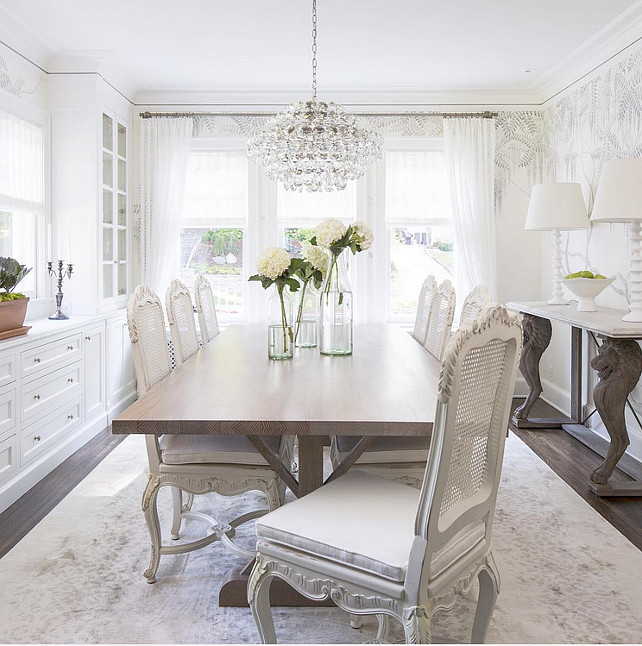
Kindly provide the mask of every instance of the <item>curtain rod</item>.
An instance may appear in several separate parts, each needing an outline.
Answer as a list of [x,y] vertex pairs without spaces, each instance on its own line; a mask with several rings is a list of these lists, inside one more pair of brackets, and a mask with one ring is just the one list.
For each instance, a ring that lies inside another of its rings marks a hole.
[[[401,111],[397,112],[352,112],[357,116],[388,116],[392,117],[407,116],[430,116],[446,118],[468,117],[493,118],[499,114],[493,111],[473,112],[460,112],[462,113],[448,112],[416,111]],[[172,118],[202,116],[240,116],[244,117],[263,116],[272,116],[278,113],[269,111],[245,112],[224,111],[214,112],[152,112],[146,111],[138,114],[142,119],[146,119],[158,117],[167,117]]]

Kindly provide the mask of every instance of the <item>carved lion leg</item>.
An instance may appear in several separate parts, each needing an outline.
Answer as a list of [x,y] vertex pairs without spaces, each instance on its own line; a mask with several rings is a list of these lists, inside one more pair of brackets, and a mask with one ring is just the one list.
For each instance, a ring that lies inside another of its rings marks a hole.
[[[601,466],[594,470],[590,477],[593,482],[597,484],[606,484],[611,476],[618,462],[625,452],[630,442],[626,426],[624,404],[623,404],[620,410],[603,410],[598,406],[598,411],[605,425],[610,438],[610,441],[606,456]],[[620,402],[615,402],[616,406]]]
[[552,336],[552,326],[550,320],[527,314],[523,314],[523,326],[524,342],[520,359],[519,367],[522,374],[529,387],[529,393],[525,402],[515,410],[514,416],[518,419],[528,419],[531,409],[543,391],[540,377],[539,366],[542,355],[548,346]]
[[171,489],[173,508],[173,518],[170,536],[174,540],[179,539],[179,535],[181,524],[181,515],[183,511],[182,490],[178,487],[172,486]]
[[156,582],[156,573],[159,565],[160,557],[161,538],[160,525],[157,509],[157,499],[159,488],[159,484],[158,479],[150,475],[147,485],[144,492],[142,507],[150,536],[151,548],[150,564],[148,569],[144,571],[144,576],[150,584]]
[[479,596],[472,631],[471,643],[478,644],[484,643],[499,591],[500,585],[499,574],[492,555],[489,555],[486,567],[480,571],[478,575],[479,585]]
[[431,629],[432,609],[428,606],[420,606],[409,609],[402,620],[405,636],[405,642],[408,644],[426,644],[431,643]]
[[248,599],[251,611],[255,621],[260,637],[261,643],[268,644],[277,644],[276,635],[270,605],[270,589],[273,578],[272,574],[262,569],[258,561],[253,569],[248,582]]

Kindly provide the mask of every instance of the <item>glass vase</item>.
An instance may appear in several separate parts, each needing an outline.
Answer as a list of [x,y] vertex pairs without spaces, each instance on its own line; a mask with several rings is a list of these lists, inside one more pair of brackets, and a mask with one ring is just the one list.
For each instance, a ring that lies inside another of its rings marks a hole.
[[321,354],[332,355],[348,355],[352,353],[353,347],[353,311],[352,294],[348,269],[348,257],[349,249],[345,249],[337,254],[329,250],[328,267],[321,290],[320,302],[319,345]]
[[277,284],[268,302],[268,358],[274,360],[287,360],[293,357],[294,335],[292,325],[293,299],[289,289]]
[[317,346],[317,331],[319,319],[319,292],[314,286],[310,280],[297,291],[297,299],[295,333],[295,347],[308,348]]

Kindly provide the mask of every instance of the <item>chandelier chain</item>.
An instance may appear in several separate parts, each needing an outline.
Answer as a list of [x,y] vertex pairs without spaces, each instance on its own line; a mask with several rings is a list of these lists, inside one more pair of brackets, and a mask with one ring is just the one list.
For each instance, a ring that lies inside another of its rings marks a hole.
[[317,17],[316,0],[312,0],[312,80],[313,100],[316,101],[317,97]]

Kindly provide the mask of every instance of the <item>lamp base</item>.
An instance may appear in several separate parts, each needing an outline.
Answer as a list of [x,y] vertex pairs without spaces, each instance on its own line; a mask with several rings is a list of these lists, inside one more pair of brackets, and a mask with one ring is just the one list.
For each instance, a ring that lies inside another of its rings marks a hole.
[[627,314],[623,316],[621,320],[627,322],[631,322],[642,323],[642,312],[638,311],[632,311]]

